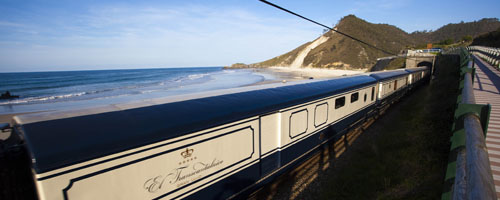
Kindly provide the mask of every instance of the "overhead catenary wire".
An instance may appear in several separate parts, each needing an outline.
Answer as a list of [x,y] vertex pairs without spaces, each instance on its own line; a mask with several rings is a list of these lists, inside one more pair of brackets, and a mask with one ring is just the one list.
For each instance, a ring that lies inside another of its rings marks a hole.
[[375,46],[364,41],[347,34],[320,23],[308,18],[294,12],[282,7],[265,0],[258,0],[260,1],[274,7],[289,13],[303,19],[323,27],[347,37],[375,49],[387,54],[395,56],[399,56],[398,54],[391,52]]

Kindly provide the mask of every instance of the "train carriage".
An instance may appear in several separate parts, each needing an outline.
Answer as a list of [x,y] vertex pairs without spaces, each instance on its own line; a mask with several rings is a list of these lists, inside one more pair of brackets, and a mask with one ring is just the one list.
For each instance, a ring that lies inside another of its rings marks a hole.
[[41,113],[18,116],[14,118],[13,134],[19,136],[31,159],[34,183],[40,199],[177,199],[181,198],[196,199],[224,199],[233,197],[284,172],[308,156],[321,145],[344,134],[352,124],[376,110],[377,104],[404,91],[408,84],[414,84],[424,79],[411,79],[407,70],[391,71],[321,80],[240,88],[121,104],[87,110]]
[[402,96],[407,88],[408,82],[409,73],[404,70],[394,70],[390,71],[387,71],[371,73],[370,76],[375,78],[378,82],[378,94],[377,99],[383,107],[387,104],[391,104],[395,100]]
[[409,72],[409,81],[410,89],[411,89],[416,86],[417,86],[418,83],[425,82],[423,81],[419,81],[423,78],[428,77],[427,75],[431,72],[430,71],[428,67],[419,67],[417,68],[406,68],[405,71]]

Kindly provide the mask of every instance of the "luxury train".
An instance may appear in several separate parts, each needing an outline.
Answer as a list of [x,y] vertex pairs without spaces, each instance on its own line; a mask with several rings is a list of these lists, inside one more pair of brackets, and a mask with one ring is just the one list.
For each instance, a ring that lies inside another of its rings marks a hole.
[[39,199],[224,199],[240,197],[299,163],[324,144],[343,135],[353,124],[377,112],[430,78],[430,68],[418,67],[335,78],[326,80],[310,80],[293,83],[281,83],[222,90],[114,105],[91,109],[31,114],[13,117],[12,138],[27,154],[30,159],[32,180]]

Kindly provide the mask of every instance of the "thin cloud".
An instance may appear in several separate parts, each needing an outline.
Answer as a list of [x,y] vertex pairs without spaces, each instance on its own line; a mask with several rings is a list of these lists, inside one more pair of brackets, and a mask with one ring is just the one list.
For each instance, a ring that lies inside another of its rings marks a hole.
[[[0,47],[2,66],[43,66],[114,67],[134,67],[147,65],[155,67],[167,67],[228,65],[237,62],[257,62],[285,52],[321,34],[321,29],[295,18],[268,18],[241,8],[228,7],[224,8],[193,5],[180,7],[135,7],[131,6],[109,7],[95,7],[82,14],[68,16],[67,20],[57,21],[58,27],[42,26],[37,26],[39,34],[35,37],[21,34],[16,38],[10,38],[14,42],[25,42],[26,45],[11,45]],[[22,54],[30,59],[17,59]],[[36,44],[38,48],[25,48]],[[32,39],[20,39],[24,37]]]
[[24,27],[22,28],[26,27],[26,25],[18,23],[11,22],[7,21],[0,21],[0,27],[17,27],[15,28]]
[[369,1],[358,1],[354,2],[354,5],[361,10],[380,11],[380,9],[385,10],[391,10],[406,7],[411,4],[412,0],[400,0],[396,1],[392,0],[371,0]]

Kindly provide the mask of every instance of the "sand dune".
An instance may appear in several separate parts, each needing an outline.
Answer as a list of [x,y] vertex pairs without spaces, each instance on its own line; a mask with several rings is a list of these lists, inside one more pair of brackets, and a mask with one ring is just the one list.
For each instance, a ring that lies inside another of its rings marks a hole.
[[323,35],[322,36],[314,41],[301,51],[299,53],[293,62],[291,63],[290,67],[293,68],[298,68],[302,67],[304,59],[308,55],[311,50],[315,48],[321,44],[325,42],[330,38]]

